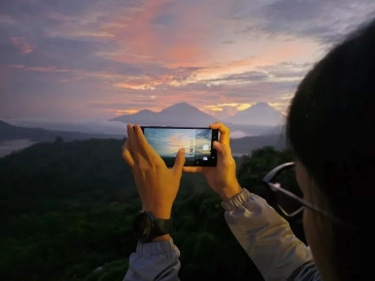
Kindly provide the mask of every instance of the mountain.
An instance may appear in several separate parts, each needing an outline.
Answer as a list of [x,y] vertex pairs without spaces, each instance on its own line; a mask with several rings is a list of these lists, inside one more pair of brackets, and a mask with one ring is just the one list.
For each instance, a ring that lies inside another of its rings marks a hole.
[[110,120],[113,121],[120,121],[125,123],[145,125],[164,126],[184,126],[188,127],[201,126],[207,127],[206,126],[219,120],[212,116],[201,111],[197,108],[185,102],[181,102],[166,108],[159,112],[155,112],[148,110],[143,110],[138,113],[123,115]]
[[[147,124],[148,120],[153,120],[158,114],[158,112],[150,111],[152,110],[144,109],[146,110],[142,110],[134,114],[128,114],[122,115],[118,117],[112,119],[109,121],[118,121],[128,123],[137,123],[138,120],[144,120]],[[135,122],[131,122],[132,120],[137,121]]]
[[18,126],[15,126],[0,120],[0,141],[9,141],[14,140],[27,139],[34,142],[53,141],[55,140],[57,136],[61,136],[64,140],[69,141],[78,140],[82,140],[94,138],[106,139],[113,138],[121,139],[124,137],[120,135],[101,134],[73,132],[65,131],[58,131],[48,130],[40,128],[30,128]]
[[[197,108],[185,102],[181,102],[166,108],[159,112],[155,112],[148,110],[142,110],[134,114],[123,115],[110,120],[111,121],[116,121],[133,124],[160,126],[192,127],[199,126],[207,127],[208,125],[221,120],[214,117],[201,111]],[[275,125],[250,124],[243,122],[222,121],[231,129],[232,132],[236,131],[240,131],[249,136],[254,136],[261,135],[273,129]]]
[[242,124],[251,125],[266,126],[270,126],[274,127],[284,123],[285,121],[285,116],[281,113],[266,103],[259,103],[254,105],[247,109],[239,112],[232,116],[224,120],[227,123]]

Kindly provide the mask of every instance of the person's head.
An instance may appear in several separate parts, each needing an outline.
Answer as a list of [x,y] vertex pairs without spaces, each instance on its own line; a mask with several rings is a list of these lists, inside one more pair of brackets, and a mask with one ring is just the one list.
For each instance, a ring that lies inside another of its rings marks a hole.
[[[313,67],[300,84],[290,106],[287,121],[287,134],[290,145],[296,156],[296,166],[297,178],[305,200],[329,212],[334,216],[340,218],[357,229],[349,229],[311,210],[304,210],[304,226],[306,237],[317,265],[324,280],[360,280],[359,276],[373,269],[364,267],[360,255],[366,255],[367,249],[373,254],[373,241],[368,241],[362,249],[359,242],[359,222],[367,221],[367,233],[371,233],[374,195],[375,185],[372,178],[375,173],[375,20],[350,35],[346,40],[335,47],[320,61]],[[372,238],[369,234],[364,237],[362,232],[361,239]]]

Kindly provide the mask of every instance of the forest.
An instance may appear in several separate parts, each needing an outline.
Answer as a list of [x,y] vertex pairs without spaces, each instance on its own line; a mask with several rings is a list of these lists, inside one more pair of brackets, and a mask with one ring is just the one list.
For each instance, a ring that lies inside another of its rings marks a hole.
[[[132,219],[139,210],[140,204],[131,172],[121,157],[122,140],[110,139],[95,139],[71,142],[66,142],[60,137],[54,142],[36,144],[23,150],[0,159],[0,280],[15,281],[71,281],[103,281],[122,280],[128,267],[128,257],[135,249],[136,243],[130,227]],[[208,188],[202,175],[185,174],[182,179],[181,186],[173,211],[174,229],[172,236],[181,253],[182,267],[180,273],[180,280],[193,280],[209,278],[213,280],[263,280],[255,266],[237,242],[226,224],[220,198]],[[252,151],[251,156],[236,157],[239,181],[242,186],[272,202],[272,191],[262,182],[262,178],[277,165],[294,160],[292,153],[287,150],[276,150],[269,146]],[[297,236],[304,240],[300,217],[290,222]]]

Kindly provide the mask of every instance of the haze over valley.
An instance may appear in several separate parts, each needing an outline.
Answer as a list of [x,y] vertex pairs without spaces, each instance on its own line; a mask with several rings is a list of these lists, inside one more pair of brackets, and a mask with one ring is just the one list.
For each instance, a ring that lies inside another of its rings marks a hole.
[[[3,122],[0,121],[0,157],[8,154],[13,151],[22,149],[37,142],[46,141],[50,142],[55,141],[57,136],[61,137],[65,141],[70,141],[94,138],[110,138],[121,139],[126,137],[126,123],[143,125],[166,126],[189,127],[207,127],[208,125],[218,121],[224,122],[232,131],[232,138],[237,139],[252,136],[271,136],[267,143],[274,145],[280,140],[276,138],[280,135],[285,116],[270,106],[264,103],[258,104],[236,114],[226,120],[221,120],[201,111],[195,107],[185,102],[181,102],[166,108],[159,112],[155,112],[150,110],[142,110],[134,114],[128,114],[116,117],[105,122],[96,121],[76,123],[63,123],[23,122],[17,121],[12,124],[19,124],[18,126]],[[239,147],[234,148],[235,155],[247,154],[254,145],[250,143],[247,148],[239,139],[238,143]],[[258,120],[264,120],[261,125],[257,125]],[[248,125],[244,120],[249,120]],[[228,121],[237,122],[239,123],[232,123]],[[25,126],[19,126],[21,124]]]

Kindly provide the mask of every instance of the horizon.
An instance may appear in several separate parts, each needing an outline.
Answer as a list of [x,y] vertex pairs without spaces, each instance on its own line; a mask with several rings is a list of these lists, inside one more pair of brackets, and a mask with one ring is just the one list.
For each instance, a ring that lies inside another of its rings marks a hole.
[[143,111],[150,111],[154,113],[161,113],[165,109],[175,106],[179,105],[186,104],[195,108],[202,112],[214,117],[221,121],[225,121],[226,118],[235,116],[238,112],[245,111],[250,108],[260,104],[265,104],[281,113],[281,114],[285,115],[285,113],[281,112],[276,108],[272,106],[267,103],[262,102],[256,103],[244,109],[239,110],[230,115],[225,118],[218,117],[213,114],[209,112],[206,112],[195,106],[187,102],[183,101],[182,102],[178,102],[174,104],[167,106],[156,111],[150,110],[146,108],[140,108],[137,112],[133,113],[123,114],[111,117],[108,119],[100,119],[95,117],[88,119],[73,120],[55,119],[56,120],[50,119],[34,119],[28,118],[24,119],[14,118],[8,118],[0,119],[0,121],[4,121],[4,122],[17,124],[17,123],[21,124],[25,124],[25,122],[29,122],[35,124],[46,124],[50,123],[52,124],[57,122],[71,124],[75,123],[90,122],[106,122],[108,121],[113,122],[117,121],[111,120],[122,116],[129,115],[133,115],[139,113]]
[[230,1],[219,0],[185,1],[160,0],[127,2],[92,0],[73,1],[23,0],[5,0],[0,2],[0,72],[0,120],[40,120],[54,122],[79,122],[111,119],[124,114],[133,114],[143,109],[159,112],[181,100],[216,118],[223,119],[263,101],[284,114],[298,84],[313,64],[348,33],[375,14],[375,3],[371,0],[330,2],[326,1],[261,0],[247,1],[242,0]]

